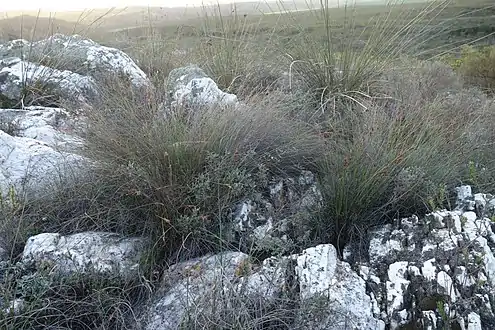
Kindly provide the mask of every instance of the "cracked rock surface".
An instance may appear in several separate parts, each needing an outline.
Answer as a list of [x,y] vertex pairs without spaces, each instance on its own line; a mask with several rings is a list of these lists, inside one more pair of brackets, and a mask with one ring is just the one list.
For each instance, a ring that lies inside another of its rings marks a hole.
[[[268,310],[284,308],[290,316],[285,315],[291,323],[289,329],[402,329],[410,327],[414,329],[443,329],[447,327],[474,330],[495,328],[495,319],[492,304],[494,300],[495,262],[493,251],[495,236],[491,219],[494,213],[495,200],[493,196],[482,194],[473,195],[463,186],[456,210],[434,212],[420,219],[414,216],[375,229],[370,235],[366,258],[358,259],[350,247],[344,261],[339,259],[336,249],[331,244],[322,244],[304,250],[300,253],[278,257],[273,256],[256,265],[246,254],[232,252],[209,256],[175,265],[169,270],[176,273],[180,269],[180,280],[171,286],[164,285],[154,304],[145,314],[146,329],[176,329],[179,324],[187,324],[187,311],[198,306],[212,306],[210,299],[220,286],[224,295],[247,304],[256,301]],[[163,309],[164,302],[174,305],[172,309]]]

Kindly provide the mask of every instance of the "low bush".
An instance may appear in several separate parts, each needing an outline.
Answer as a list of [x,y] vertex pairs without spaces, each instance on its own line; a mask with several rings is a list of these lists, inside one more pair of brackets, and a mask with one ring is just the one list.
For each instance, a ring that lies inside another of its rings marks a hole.
[[461,49],[459,56],[452,55],[444,56],[444,60],[459,72],[467,82],[481,88],[489,93],[495,93],[495,46],[486,46],[480,47],[466,46]]

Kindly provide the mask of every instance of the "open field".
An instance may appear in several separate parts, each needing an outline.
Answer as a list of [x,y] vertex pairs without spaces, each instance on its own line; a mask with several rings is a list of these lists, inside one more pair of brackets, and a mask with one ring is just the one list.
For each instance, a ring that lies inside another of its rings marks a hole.
[[[174,8],[156,7],[146,8],[132,7],[123,9],[101,9],[84,12],[64,12],[58,13],[28,12],[19,13],[13,12],[0,14],[0,35],[1,39],[16,38],[40,38],[51,33],[61,33],[68,34],[74,32],[88,35],[100,41],[110,41],[115,37],[119,38],[125,35],[131,38],[141,37],[152,28],[154,33],[166,38],[176,38],[177,28],[186,26],[192,29],[200,29],[201,25],[200,17],[207,11],[211,12],[212,8]],[[249,15],[246,24],[257,25],[257,33],[261,34],[272,30],[278,35],[289,36],[299,32],[300,26],[313,33],[321,33],[321,26],[315,25],[314,13],[309,12],[308,8],[318,8],[318,1],[310,3],[285,1],[282,3],[274,2],[251,2],[234,5],[238,16]],[[445,33],[440,36],[445,42],[456,41],[466,41],[495,31],[495,9],[491,0],[454,0],[442,11],[432,9],[433,20],[429,22],[445,29]],[[343,28],[342,18],[349,17],[351,10],[355,26],[361,30],[367,25],[370,19],[384,12],[381,1],[361,1],[357,8],[333,8],[331,15],[334,28]],[[395,20],[394,24],[403,24],[425,5],[420,1],[410,1],[395,12],[400,11],[401,19]],[[218,12],[228,18],[234,8],[230,5],[220,5]],[[296,22],[299,26],[292,26],[286,21],[290,11],[291,23]],[[404,10],[410,11],[408,15],[404,15]],[[390,29],[397,28],[390,25]]]
[[[196,58],[199,46],[227,38],[243,44],[250,43],[249,50],[259,54],[271,52],[270,57],[290,53],[290,49],[299,42],[300,37],[324,40],[329,28],[336,47],[346,47],[349,43],[361,48],[379,30],[382,35],[393,35],[397,32],[405,38],[391,37],[396,41],[410,38],[409,44],[403,51],[409,55],[427,58],[452,51],[456,54],[462,44],[490,44],[494,42],[495,24],[495,5],[489,0],[468,1],[464,0],[447,2],[433,2],[425,12],[425,3],[409,3],[397,5],[387,8],[376,3],[344,8],[329,8],[327,14],[317,10],[308,10],[308,3],[267,3],[261,8],[245,4],[233,7],[202,8],[199,13],[186,12],[181,18],[169,19],[158,18],[117,28],[113,25],[111,30],[99,29],[97,34],[90,34],[96,41],[123,49],[137,59],[151,48],[172,54],[168,59],[160,59],[161,63],[173,61],[175,54],[189,54],[180,58],[180,63],[203,63],[201,58]],[[325,14],[329,19],[328,26],[323,18]]]
[[[468,42],[491,33],[495,32],[495,8],[491,1],[486,0],[472,1],[453,1],[442,10],[438,8],[432,9],[430,15],[422,18],[421,24],[428,23],[441,29],[427,46],[451,43],[459,43]],[[323,33],[323,27],[315,17],[315,12],[308,9],[308,5],[303,3],[295,4],[283,4],[271,3],[262,7],[256,6],[254,10],[252,6],[238,5],[234,8],[239,18],[247,15],[245,24],[251,27],[261,38],[269,33],[284,38],[300,33],[303,28],[306,33],[312,33],[316,35]],[[178,28],[185,32],[185,36],[190,35],[194,37],[201,33],[201,20],[197,17],[203,15],[206,10],[212,12],[212,8],[208,9],[201,9],[197,12],[186,11],[172,19],[168,18],[154,18],[138,24],[134,23],[124,27],[115,27],[114,33],[119,37],[123,35],[132,39],[141,37],[153,29],[153,33],[165,39],[176,39],[184,36],[177,35]],[[331,10],[332,24],[333,29],[350,29],[343,23],[344,19],[352,16],[354,35],[366,39],[368,31],[364,31],[365,27],[369,28],[370,19],[382,16],[387,12],[383,7],[377,4],[346,8],[335,8]],[[397,16],[389,20],[389,30],[397,29],[397,26],[404,25],[425,6],[422,2],[402,5],[391,14]],[[222,13],[228,21],[230,14],[230,6],[227,10],[224,6],[219,9],[218,13]],[[113,39],[102,31],[101,39]]]

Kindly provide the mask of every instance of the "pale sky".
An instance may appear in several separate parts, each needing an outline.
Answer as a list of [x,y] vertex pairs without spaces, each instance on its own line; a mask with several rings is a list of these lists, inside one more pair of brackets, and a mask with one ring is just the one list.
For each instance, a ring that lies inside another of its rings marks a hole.
[[[0,11],[21,10],[36,10],[40,9],[52,11],[57,11],[76,10],[98,8],[122,7],[131,6],[151,6],[174,7],[200,5],[204,2],[206,4],[218,2],[215,0],[142,0],[82,0],[77,1],[69,0],[16,0],[12,1],[8,0],[0,0]],[[227,3],[234,2],[234,0],[219,0],[220,3]],[[235,2],[241,2],[252,1],[254,0],[235,0]]]

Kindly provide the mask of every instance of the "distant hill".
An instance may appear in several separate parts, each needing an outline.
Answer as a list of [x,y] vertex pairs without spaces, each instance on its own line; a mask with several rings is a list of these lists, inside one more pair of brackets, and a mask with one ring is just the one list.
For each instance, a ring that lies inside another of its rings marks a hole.
[[[60,33],[67,34],[78,33],[98,39],[111,36],[115,33],[123,32],[129,36],[139,36],[144,34],[150,25],[159,29],[182,22],[186,24],[190,21],[196,19],[205,8],[200,6],[178,7],[174,8],[166,7],[144,7],[135,7],[98,9],[83,11],[69,11],[52,13],[39,11],[7,12],[0,12],[0,39],[15,39],[21,36],[26,39],[39,39],[54,33]],[[238,15],[254,15],[286,11],[304,10],[311,6],[316,7],[320,5],[320,0],[286,0],[281,2],[276,0],[255,0],[248,2],[238,2],[235,6]],[[231,4],[222,3],[215,10],[221,9],[222,14],[229,15],[233,8]],[[357,0],[358,4],[366,5],[382,3],[386,0]],[[329,2],[336,6],[340,1],[332,0]],[[419,2],[425,0],[409,0],[409,2]],[[211,6],[205,10],[212,10]]]
[[28,15],[23,15],[21,16],[11,17],[0,19],[0,40],[10,40],[22,38],[31,40],[38,40],[55,33],[69,34],[82,33],[88,30],[88,26],[80,23],[66,21],[61,19],[45,17],[39,17]]
[[[197,18],[199,14],[203,9],[201,6],[194,7],[190,6],[181,8],[157,7],[137,7],[98,9],[83,11],[76,11],[58,12],[54,13],[38,11],[8,12],[0,12],[0,28],[3,33],[19,35],[19,27],[22,22],[25,27],[24,31],[30,32],[36,23],[36,17],[39,17],[37,25],[42,30],[40,33],[53,30],[61,33],[73,30],[76,23],[80,26],[83,25],[82,29],[90,27],[98,27],[100,32],[107,32],[114,30],[133,28],[141,28],[146,26],[151,22],[160,25]],[[237,12],[243,14],[257,14],[275,11],[279,9],[275,0],[269,1],[257,1],[236,3]],[[220,6],[222,13],[226,14],[231,12],[232,8],[231,4],[221,4]],[[288,9],[298,6],[296,1],[288,1],[283,7]],[[9,31],[9,26],[11,26],[13,31]],[[299,7],[303,4],[299,2]]]

